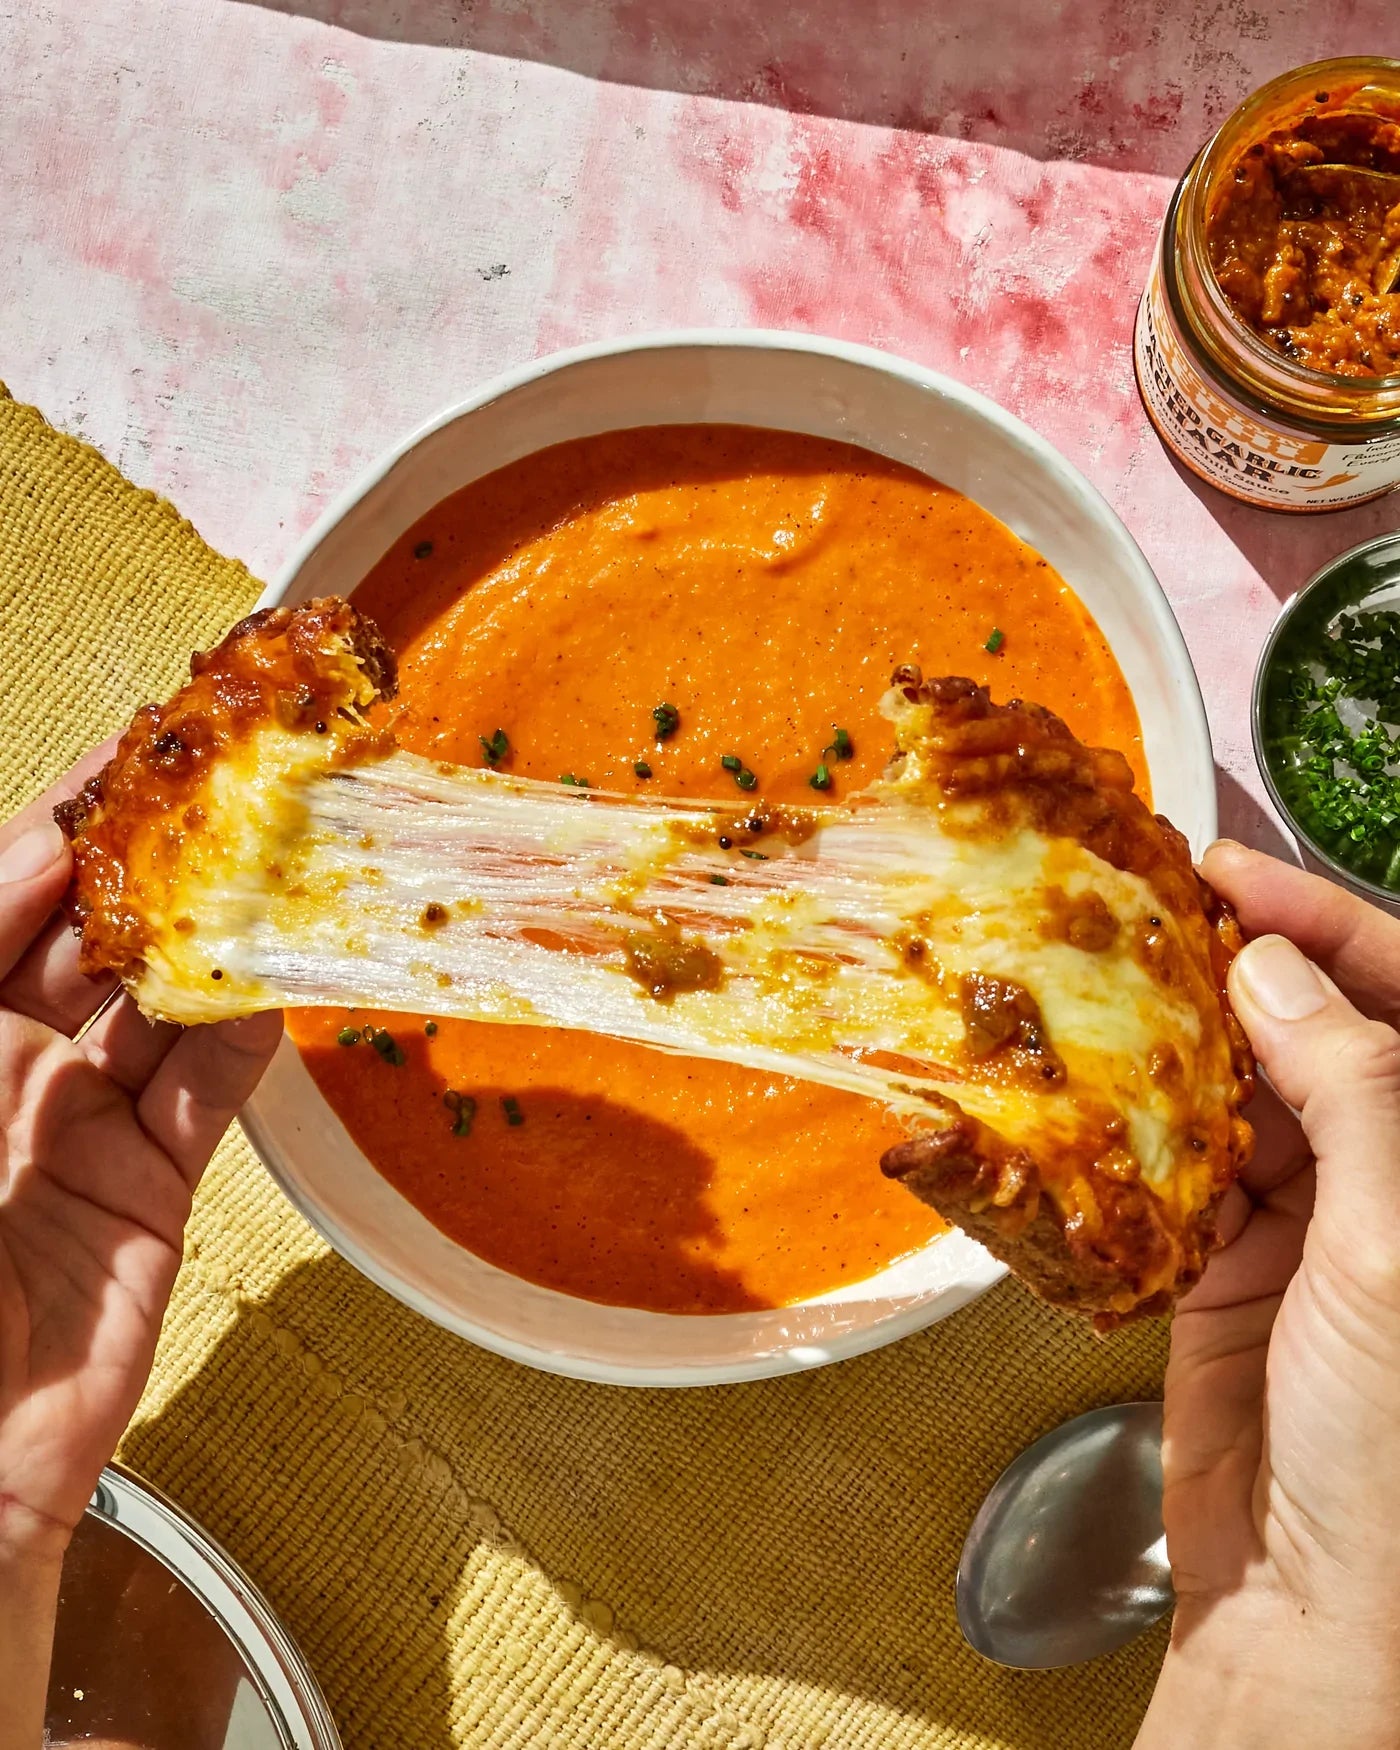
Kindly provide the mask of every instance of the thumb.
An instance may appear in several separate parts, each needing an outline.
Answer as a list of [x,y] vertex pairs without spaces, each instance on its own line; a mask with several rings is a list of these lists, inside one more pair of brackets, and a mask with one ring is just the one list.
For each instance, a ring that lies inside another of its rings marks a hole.
[[1388,1025],[1365,1018],[1324,974],[1283,936],[1265,935],[1248,944],[1232,963],[1228,980],[1230,999],[1273,1086],[1297,1112],[1317,1162],[1317,1198],[1314,1222],[1331,1255],[1366,1280],[1378,1276],[1400,1291],[1400,1035]]
[[46,923],[62,894],[70,866],[67,844],[61,829],[50,821],[33,825],[0,847],[0,979],[10,972]]

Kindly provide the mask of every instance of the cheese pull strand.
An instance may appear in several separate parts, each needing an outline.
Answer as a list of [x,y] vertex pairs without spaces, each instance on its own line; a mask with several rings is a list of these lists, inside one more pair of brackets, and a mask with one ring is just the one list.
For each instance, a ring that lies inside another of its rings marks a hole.
[[[283,821],[267,865],[201,893],[195,930],[169,930],[148,947],[136,992],[151,1013],[190,1023],[267,1008],[327,1004],[579,1029],[807,1078],[920,1113],[941,1093],[1002,1113],[1022,1080],[1041,1105],[1067,1081],[1057,1052],[968,1055],[968,978],[1025,991],[1026,974],[1039,974],[1067,1050],[1116,1054],[1148,1046],[1141,1019],[1155,1002],[1150,975],[1127,952],[1095,953],[1044,937],[1036,895],[1050,881],[1067,893],[1106,889],[1133,918],[1152,913],[1151,891],[1075,846],[1019,831],[993,846],[940,832],[937,812],[891,796],[799,814],[614,797],[466,769],[450,771],[401,752],[305,782],[290,810],[288,790],[276,798]],[[1183,1036],[1200,1032],[1189,1000],[1167,1005]]]

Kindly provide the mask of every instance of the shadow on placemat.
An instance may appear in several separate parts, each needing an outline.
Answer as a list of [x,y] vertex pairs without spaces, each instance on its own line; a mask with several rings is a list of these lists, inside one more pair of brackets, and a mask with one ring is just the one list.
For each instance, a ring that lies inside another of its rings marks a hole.
[[965,1524],[985,1488],[1016,1449],[1062,1417],[1110,1398],[1152,1394],[1163,1358],[1161,1331],[1147,1328],[1100,1343],[1007,1284],[964,1315],[887,1350],[808,1375],[735,1387],[671,1393],[591,1386],[534,1373],[438,1332],[306,1239],[267,1293],[248,1286],[285,1256],[295,1219],[243,1151],[208,1187],[162,1359],[171,1382],[200,1346],[194,1327],[214,1321],[221,1331],[198,1364],[129,1434],[122,1457],[185,1503],[250,1569],[296,1634],[325,1687],[350,1748],[455,1745],[963,1746],[1103,1750],[1130,1744],[1161,1654],[1161,1635],[1086,1668],[1048,1675],[1004,1672],[981,1661],[961,1643],[952,1609],[953,1576]]
[[[452,1338],[396,1304],[331,1255],[282,1199],[240,1138],[228,1139],[202,1187],[149,1391],[120,1455],[198,1515],[272,1598],[323,1681],[349,1750],[966,1750],[1127,1750],[1164,1647],[1162,1632],[1092,1666],[1057,1674],[1007,1673],[972,1656],[956,1632],[951,1593],[961,1536],[984,1490],[1014,1452],[1058,1420],[1098,1403],[1156,1392],[1166,1333],[1149,1326],[1100,1342],[1008,1284],[949,1322],[878,1353],[802,1377],[673,1394],[588,1386],[531,1372]],[[188,655],[248,608],[257,588],[243,568],[212,553],[178,514],[0,392],[0,804],[12,809],[178,673]]]

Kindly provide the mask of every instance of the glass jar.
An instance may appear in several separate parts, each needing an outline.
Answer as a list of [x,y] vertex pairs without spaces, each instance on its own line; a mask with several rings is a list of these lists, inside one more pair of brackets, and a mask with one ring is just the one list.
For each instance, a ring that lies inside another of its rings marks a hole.
[[1314,512],[1348,507],[1380,496],[1400,485],[1400,376],[1342,376],[1295,363],[1253,331],[1238,315],[1219,285],[1208,251],[1208,224],[1228,180],[1250,146],[1309,117],[1366,114],[1400,122],[1400,60],[1349,58],[1315,63],[1275,78],[1235,111],[1189,167],[1171,200],[1150,278],[1139,309],[1134,341],[1135,370],[1144,405],[1164,444],[1194,473],[1238,500],[1282,511]]

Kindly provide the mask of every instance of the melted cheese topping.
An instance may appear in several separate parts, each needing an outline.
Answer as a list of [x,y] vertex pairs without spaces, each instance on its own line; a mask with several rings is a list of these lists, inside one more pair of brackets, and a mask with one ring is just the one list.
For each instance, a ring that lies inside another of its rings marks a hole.
[[[1191,1171],[1193,1138],[1218,1145],[1235,1080],[1208,965],[1186,919],[1168,917],[1148,880],[1113,867],[1076,842],[1021,825],[977,832],[982,805],[935,798],[918,759],[850,805],[814,810],[803,842],[747,832],[744,811],[606,797],[475,770],[443,768],[402,752],[330,772],[306,737],[269,724],[211,771],[200,800],[208,826],[183,835],[180,854],[148,896],[151,939],[135,990],[147,1010],[187,1023],[268,1007],[326,1003],[591,1030],[665,1049],[780,1071],[883,1100],[915,1121],[954,1104],[1044,1162],[1111,1164],[1186,1210],[1202,1200],[1203,1180]],[[1033,1001],[1064,1073],[1051,1081],[1042,1063],[972,1048],[965,982],[974,977],[1016,987]],[[1112,943],[1092,951],[1046,933],[1054,896],[1093,905],[1111,920]],[[653,967],[683,952],[714,975],[655,995],[635,972],[639,942]]]

